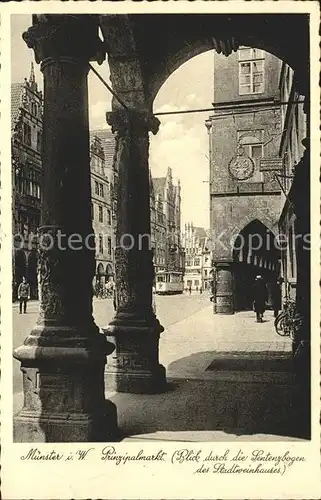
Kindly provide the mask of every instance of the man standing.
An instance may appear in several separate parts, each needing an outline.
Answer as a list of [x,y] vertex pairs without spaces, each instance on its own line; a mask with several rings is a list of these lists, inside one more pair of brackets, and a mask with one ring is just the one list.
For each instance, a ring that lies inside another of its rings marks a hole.
[[267,288],[263,280],[261,275],[256,275],[255,282],[253,288],[253,298],[254,310],[256,313],[256,321],[262,324],[263,320],[263,316],[265,309],[265,305],[268,295]]
[[273,282],[271,291],[272,293],[272,300],[274,313],[274,317],[278,317],[277,316],[282,306],[281,305],[281,290],[282,278],[278,278],[277,280]]
[[18,288],[19,309],[19,311],[20,315],[22,312],[22,304],[23,306],[23,312],[26,313],[27,306],[27,302],[30,298],[30,287],[25,277],[23,277],[21,282]]

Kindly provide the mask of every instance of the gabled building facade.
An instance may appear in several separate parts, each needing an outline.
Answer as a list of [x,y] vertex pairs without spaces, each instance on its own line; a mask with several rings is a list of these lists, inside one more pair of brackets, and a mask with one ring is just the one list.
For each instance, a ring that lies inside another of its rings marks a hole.
[[201,227],[197,227],[191,222],[185,224],[185,229],[182,235],[182,243],[185,253],[185,264],[184,287],[187,292],[189,290],[198,292],[206,290],[210,290],[212,278],[211,274],[212,266],[211,251],[207,234],[205,229]]
[[29,79],[25,79],[23,83],[12,83],[11,88],[11,129],[12,139],[11,143],[12,157],[12,206],[14,242],[13,247],[13,300],[17,299],[17,288],[24,275],[30,284],[31,299],[38,298],[37,269],[37,240],[36,235],[40,222],[40,214],[42,191],[42,131],[43,97],[35,79],[34,68],[32,62]]
[[110,182],[106,166],[104,149],[101,141],[98,136],[92,134],[90,148],[91,181],[92,205],[92,217],[93,229],[95,234],[96,250],[96,273],[94,287],[98,295],[99,288],[111,280],[114,274],[113,258],[114,242],[114,228],[112,212],[112,203]]
[[172,172],[171,168],[168,168],[166,177],[158,178],[152,178],[150,175],[150,203],[151,225],[151,237],[155,274],[159,272],[173,272],[184,273],[184,254],[181,243],[181,188],[179,180],[176,185],[173,183]]
[[281,252],[282,270],[284,281],[284,295],[294,299],[296,295],[297,275],[297,244],[296,233],[300,234],[300,231],[296,231],[296,221],[297,219],[295,207],[295,186],[293,186],[293,182],[296,170],[302,159],[305,149],[303,141],[307,134],[306,119],[306,115],[303,110],[303,98],[297,91],[293,77],[293,71],[287,64],[283,63],[281,68],[279,84],[280,96],[282,103],[281,109],[282,133],[279,151],[279,155],[283,162],[283,170],[278,177],[282,193],[281,196],[281,204],[282,210],[279,222],[279,231],[286,237],[287,245]]

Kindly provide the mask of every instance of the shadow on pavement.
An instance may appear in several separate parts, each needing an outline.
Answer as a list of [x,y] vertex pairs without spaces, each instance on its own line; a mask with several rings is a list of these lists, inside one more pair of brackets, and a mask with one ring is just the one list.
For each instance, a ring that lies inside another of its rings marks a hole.
[[[257,434],[277,437],[281,442],[283,438],[295,438],[310,439],[308,420],[309,410],[307,401],[302,402],[300,387],[296,384],[292,372],[292,364],[284,353],[271,353],[268,357],[258,360],[258,353],[252,353],[248,358],[255,361],[255,378],[251,380],[250,372],[244,379],[240,366],[247,361],[243,353],[230,352],[220,359],[213,359],[218,354],[213,352],[211,370],[214,375],[211,380],[182,378],[169,380],[168,393],[149,395],[117,394],[110,398],[117,406],[119,426],[126,435],[135,436],[139,440],[139,435],[146,434],[170,432],[222,431],[226,434],[238,436],[248,436],[248,441]],[[187,367],[197,364],[197,356],[209,359],[209,353],[197,353],[174,362],[168,368],[168,372],[173,373],[179,370],[178,363]],[[217,380],[213,371],[215,361],[221,361],[220,370],[227,370],[231,362],[230,373],[232,368],[239,370],[240,377],[229,378],[222,376],[222,371],[218,372]],[[276,369],[279,376],[277,379],[267,376],[268,372],[276,375]]]

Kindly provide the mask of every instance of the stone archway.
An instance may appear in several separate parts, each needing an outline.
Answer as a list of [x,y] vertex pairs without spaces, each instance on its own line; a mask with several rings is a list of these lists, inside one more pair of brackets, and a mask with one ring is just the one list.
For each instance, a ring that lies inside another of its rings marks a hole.
[[[107,44],[111,77],[114,90],[128,109],[122,109],[117,99],[113,100],[113,110],[108,119],[115,133],[118,153],[115,157],[116,167],[119,172],[119,193],[131,199],[130,210],[126,213],[124,206],[125,199],[121,197],[121,211],[117,238],[118,242],[122,232],[134,230],[134,234],[149,232],[149,220],[139,220],[142,213],[149,214],[148,151],[148,132],[157,133],[159,124],[152,115],[153,103],[157,92],[172,72],[185,62],[196,55],[212,49],[227,56],[243,45],[260,48],[283,60],[293,68],[298,87],[308,103],[309,86],[307,53],[309,45],[309,31],[307,17],[291,18],[290,36],[282,37],[283,23],[288,20],[288,16],[260,15],[223,15],[169,16],[165,14],[158,16],[148,15],[100,16],[101,28]],[[118,290],[127,289],[124,313],[128,305],[132,315],[149,324],[149,335],[155,339],[153,345],[142,347],[135,336],[135,348],[133,352],[133,338],[122,346],[120,333],[123,328],[130,334],[133,324],[120,321],[121,311],[117,311],[115,320],[105,330],[117,347],[118,364],[113,361],[111,383],[117,390],[133,392],[147,391],[147,377],[155,390],[162,385],[153,374],[160,373],[158,361],[158,344],[159,332],[149,322],[150,314],[141,313],[138,298],[138,277],[133,274],[134,267],[140,270],[142,253],[124,255],[120,250],[116,257],[116,286]],[[215,263],[218,282],[232,284],[232,278],[230,262],[217,259]],[[140,288],[139,296],[146,299],[148,306],[146,310],[150,310],[150,291],[152,279],[148,278]],[[136,371],[147,374],[144,383],[136,379]],[[146,264],[150,258],[146,252],[144,259],[146,276],[152,271]],[[224,311],[231,312],[231,307],[222,305]],[[297,57],[298,48],[306,55]],[[130,369],[131,375],[128,369],[124,372],[124,362]],[[141,168],[135,163],[139,160]],[[143,366],[151,367],[146,371]],[[133,354],[128,358],[129,350]],[[121,37],[122,44],[117,43]]]
[[[152,113],[153,100],[159,88],[173,71],[192,56],[213,48],[227,56],[241,44],[261,48],[286,61],[294,70],[301,94],[308,96],[308,57],[309,35],[308,16],[220,15],[116,15],[33,15],[33,25],[23,37],[32,49],[44,75],[44,177],[42,218],[39,236],[54,243],[50,247],[42,246],[39,256],[41,299],[41,316],[23,345],[14,352],[23,367],[26,405],[14,420],[15,441],[85,441],[106,440],[116,434],[115,408],[105,402],[103,377],[106,358],[116,347],[115,355],[108,363],[107,382],[110,390],[135,393],[156,392],[166,388],[165,371],[158,359],[159,336],[163,329],[154,314],[152,304],[153,262],[147,241],[139,248],[139,235],[150,234],[149,205],[148,133],[157,134],[159,121]],[[115,256],[115,278],[117,290],[117,313],[105,331],[114,346],[107,342],[92,319],[92,280],[95,273],[95,244],[88,245],[80,251],[60,251],[58,243],[59,230],[68,235],[76,233],[86,239],[93,234],[90,206],[90,186],[87,77],[89,60],[104,60],[107,47],[113,89],[119,98],[113,98],[113,111],[106,117],[116,136],[115,162],[118,173],[118,208]],[[124,233],[133,235],[135,244],[129,251],[119,243]],[[60,387],[53,404],[48,379],[55,387]],[[104,44],[98,37],[99,22],[104,38]],[[45,366],[44,359],[50,359],[50,367]],[[306,214],[297,213],[303,220],[303,227]],[[284,38],[284,24],[289,32]],[[69,383],[66,398],[66,377]]]
[[98,263],[96,271],[96,275],[98,278],[99,280],[99,278],[104,276],[105,274],[104,267],[102,263]]
[[269,291],[268,304],[272,309],[273,304],[272,289],[274,283],[278,277],[280,253],[279,245],[273,232],[260,221],[256,218],[246,225],[235,239],[233,251],[233,284],[234,306],[235,311],[242,310],[251,309],[253,301],[252,290],[254,280],[256,275],[260,274],[267,285]]
[[[119,210],[117,225],[116,245],[118,245],[122,234],[130,232],[137,240],[138,234],[150,233],[149,208],[148,148],[148,132],[157,133],[159,122],[152,114],[153,102],[158,91],[171,73],[190,58],[212,48],[228,56],[242,44],[261,48],[286,61],[295,71],[297,77],[306,88],[307,62],[304,57],[297,58],[295,49],[298,45],[306,51],[308,46],[308,27],[306,19],[293,19],[293,36],[281,40],[282,26],[286,18],[282,16],[197,15],[190,16],[118,15],[114,16],[102,15],[100,19],[101,28],[107,45],[111,79],[115,92],[126,108],[121,105],[118,99],[113,99],[113,112],[108,115],[107,119],[116,135],[116,147],[115,164],[118,175]],[[119,308],[114,319],[105,330],[111,341],[117,345],[116,352],[111,365],[107,367],[109,374],[107,381],[116,390],[127,392],[147,392],[161,390],[164,386],[164,372],[158,361],[158,342],[161,329],[153,317],[151,305],[152,271],[152,257],[147,249],[126,251],[117,246],[115,254],[115,277]],[[224,262],[219,268],[224,275],[230,272]],[[137,321],[142,325],[140,338],[137,333]],[[299,30],[302,36],[300,43],[294,32]],[[150,341],[146,345],[146,332]],[[140,281],[142,275],[146,277],[144,281]],[[123,332],[127,332],[125,342]]]
[[108,263],[106,266],[106,272],[105,270],[106,277],[106,281],[109,281],[113,276],[114,275],[113,270],[111,264]]
[[[114,68],[117,72],[116,57],[113,61],[113,46],[116,50],[115,55],[122,53],[122,64],[127,58],[132,70],[141,71],[145,87],[144,97],[147,98],[150,108],[159,89],[173,71],[189,59],[205,51],[213,49],[227,56],[241,45],[259,48],[271,53],[291,66],[295,72],[300,86],[300,92],[305,96],[309,90],[308,74],[309,26],[308,16],[293,16],[276,14],[256,14],[248,15],[232,14],[152,15],[154,14],[134,15],[103,16],[99,18],[104,36],[109,45],[109,52],[112,74]],[[124,41],[121,46],[114,43],[122,31]],[[287,27],[287,37],[282,36],[285,23]],[[130,64],[130,56],[136,55]],[[115,73],[114,85],[117,78]]]

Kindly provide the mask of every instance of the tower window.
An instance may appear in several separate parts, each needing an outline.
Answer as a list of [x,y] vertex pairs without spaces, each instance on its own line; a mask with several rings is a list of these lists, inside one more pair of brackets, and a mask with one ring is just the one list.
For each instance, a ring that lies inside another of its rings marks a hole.
[[99,235],[99,253],[103,253],[103,239],[102,235]]
[[245,47],[239,49],[239,94],[242,95],[262,93],[264,92],[264,53],[262,50]]

